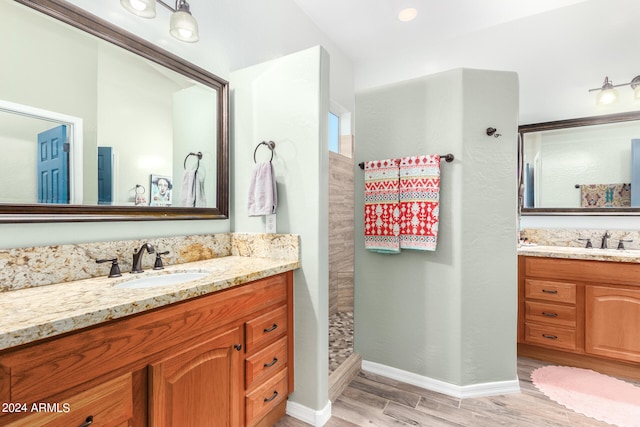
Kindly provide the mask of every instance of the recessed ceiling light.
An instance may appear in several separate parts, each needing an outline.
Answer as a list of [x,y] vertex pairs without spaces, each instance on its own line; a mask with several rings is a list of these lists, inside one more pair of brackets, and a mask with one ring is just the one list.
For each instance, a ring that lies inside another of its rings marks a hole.
[[398,13],[398,18],[400,21],[407,22],[411,21],[416,18],[417,14],[417,9],[413,8],[405,8]]

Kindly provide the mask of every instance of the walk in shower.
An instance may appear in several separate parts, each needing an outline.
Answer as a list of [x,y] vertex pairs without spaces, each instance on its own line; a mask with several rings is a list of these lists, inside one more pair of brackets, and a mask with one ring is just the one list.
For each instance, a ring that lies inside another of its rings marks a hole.
[[354,296],[354,163],[352,158],[343,155],[330,152],[329,165],[329,351],[329,398],[333,401],[360,368],[360,358],[354,354],[353,348],[354,326],[353,322]]

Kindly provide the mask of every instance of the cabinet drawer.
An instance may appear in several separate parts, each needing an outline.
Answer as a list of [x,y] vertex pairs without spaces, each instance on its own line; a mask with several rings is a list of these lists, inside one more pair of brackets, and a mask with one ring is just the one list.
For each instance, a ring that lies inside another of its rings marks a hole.
[[278,338],[287,331],[287,313],[286,306],[282,306],[247,322],[246,323],[246,347],[248,353]]
[[252,356],[247,358],[245,364],[245,380],[246,388],[248,389],[255,384],[259,384],[287,364],[287,337],[285,336]]
[[576,343],[576,333],[575,329],[558,327],[549,325],[540,325],[529,323],[525,323],[525,342],[533,344],[539,344],[560,349],[571,350],[575,350],[577,346]]
[[12,417],[13,421],[6,424],[0,420],[1,425],[9,427],[60,427],[79,426],[88,421],[88,417],[92,417],[92,425],[107,427],[123,427],[129,425],[129,421],[132,417],[133,400],[132,391],[132,379],[131,374],[126,374],[58,402],[45,402],[53,406],[57,403],[57,407],[42,408],[43,412],[31,412],[31,406],[28,406],[27,415],[16,419]]
[[263,385],[251,392],[247,394],[245,401],[246,421],[246,425],[250,427],[259,421],[265,415],[284,400],[288,396],[287,382],[287,370],[283,369],[275,375]]
[[559,282],[539,280],[529,279],[525,279],[525,297],[530,298],[556,302],[575,304],[576,300],[576,285],[573,283]]
[[576,326],[576,307],[563,305],[530,301],[525,301],[525,317],[527,320],[552,324],[557,326],[574,327]]

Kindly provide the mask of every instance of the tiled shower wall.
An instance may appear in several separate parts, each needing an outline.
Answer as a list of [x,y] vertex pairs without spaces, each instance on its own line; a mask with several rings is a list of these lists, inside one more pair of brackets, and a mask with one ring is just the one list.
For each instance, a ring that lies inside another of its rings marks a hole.
[[354,278],[354,164],[352,158],[330,152],[329,165],[329,314],[331,315],[337,312],[353,312]]

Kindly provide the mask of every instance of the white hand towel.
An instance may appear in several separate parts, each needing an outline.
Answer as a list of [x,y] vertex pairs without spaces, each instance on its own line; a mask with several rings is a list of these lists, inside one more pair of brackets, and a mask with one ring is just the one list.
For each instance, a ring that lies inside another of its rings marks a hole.
[[277,194],[275,173],[271,162],[263,162],[255,165],[251,179],[248,198],[248,216],[258,216],[267,215],[275,213],[277,206]]
[[200,174],[196,170],[195,177],[195,207],[206,207],[206,198],[204,188],[204,180],[200,178]]
[[204,191],[204,182],[201,181],[197,169],[191,170],[184,170],[182,184],[180,194],[180,202],[179,206],[188,207],[206,207],[206,201]]

